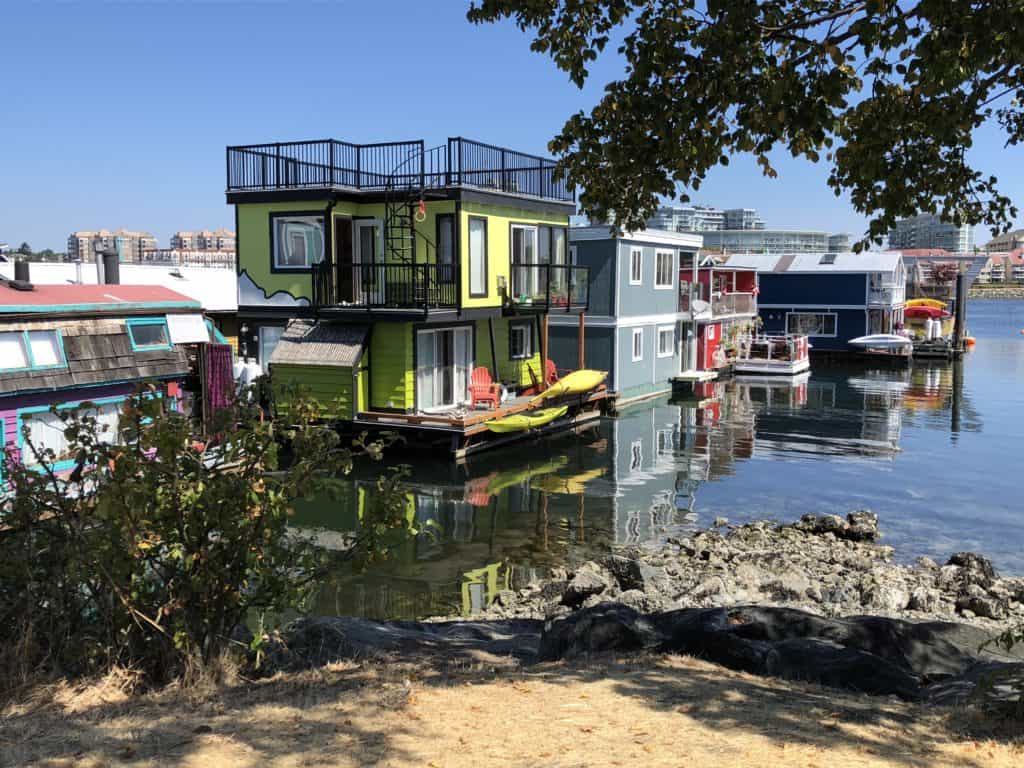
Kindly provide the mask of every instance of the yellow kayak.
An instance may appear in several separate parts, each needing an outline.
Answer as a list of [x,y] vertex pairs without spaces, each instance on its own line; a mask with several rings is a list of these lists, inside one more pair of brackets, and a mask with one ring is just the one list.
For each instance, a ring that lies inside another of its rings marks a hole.
[[923,298],[919,299],[913,299],[906,301],[906,307],[922,306],[940,309],[946,309],[947,305],[946,303],[936,299]]
[[510,433],[524,431],[546,425],[565,414],[568,409],[568,405],[555,408],[550,408],[512,415],[486,422],[487,429],[496,433]]
[[584,369],[573,372],[560,379],[534,398],[530,403],[538,403],[544,400],[560,396],[585,393],[599,386],[608,377],[608,372]]

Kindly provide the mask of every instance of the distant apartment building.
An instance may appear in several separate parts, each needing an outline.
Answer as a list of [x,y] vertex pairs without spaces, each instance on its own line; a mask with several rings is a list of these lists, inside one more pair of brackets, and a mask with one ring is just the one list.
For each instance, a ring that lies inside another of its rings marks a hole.
[[186,251],[227,251],[234,252],[236,248],[236,232],[222,228],[214,230],[188,231],[179,231],[173,234],[170,241],[171,249]]
[[724,210],[724,224],[722,229],[727,230],[760,230],[765,228],[764,222],[758,215],[756,209],[744,208],[737,208]]
[[722,229],[724,225],[724,213],[721,209],[696,205],[686,205],[682,206],[666,206],[659,208],[655,214],[648,221],[647,228],[652,229],[676,232],[701,232]]
[[850,245],[851,236],[847,233],[837,233],[829,235],[828,240],[828,252],[837,253],[849,252],[851,250]]
[[938,248],[957,253],[966,253],[974,250],[974,228],[966,224],[960,226],[944,221],[938,215],[922,214],[911,218],[898,220],[888,236],[888,246],[890,250],[924,249]]
[[97,250],[108,251],[112,250],[118,253],[120,262],[136,263],[140,261],[144,251],[157,249],[157,240],[151,233],[120,229],[113,231],[106,230],[73,232],[68,238],[67,245],[68,260],[75,261],[91,262],[95,260]]
[[986,243],[983,248],[986,252],[1009,252],[1024,247],[1024,228],[1012,231],[995,236]]
[[812,230],[793,230],[761,229],[759,230],[721,230],[704,233],[704,248],[705,252],[768,254],[797,253],[818,253],[830,251],[830,236],[828,232]]

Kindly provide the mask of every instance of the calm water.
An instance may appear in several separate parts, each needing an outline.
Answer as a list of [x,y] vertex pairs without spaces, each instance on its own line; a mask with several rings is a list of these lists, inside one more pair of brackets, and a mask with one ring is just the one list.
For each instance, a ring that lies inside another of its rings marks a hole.
[[[734,522],[767,517],[789,522],[808,512],[840,512],[869,507],[880,515],[887,541],[905,561],[922,554],[942,559],[958,548],[987,553],[1003,571],[1024,574],[1024,302],[976,301],[969,305],[969,327],[979,344],[962,364],[916,362],[910,370],[877,369],[862,365],[814,366],[810,378],[801,384],[770,384],[758,379],[717,383],[704,399],[673,402],[666,398],[633,407],[582,432],[480,456],[461,466],[402,456],[414,465],[407,505],[425,533],[401,545],[388,562],[358,577],[342,565],[321,591],[318,612],[406,618],[479,607],[503,587],[517,588],[554,565],[586,558],[615,545],[650,545],[723,516]],[[360,511],[373,502],[376,467],[363,468],[341,484],[337,498],[310,501],[298,511],[297,526],[318,530],[326,546],[358,527]]]

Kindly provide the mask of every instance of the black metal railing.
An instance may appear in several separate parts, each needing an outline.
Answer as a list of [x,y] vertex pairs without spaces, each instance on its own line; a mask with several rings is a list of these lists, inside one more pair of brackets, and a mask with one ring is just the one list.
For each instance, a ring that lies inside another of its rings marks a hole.
[[370,264],[357,264],[338,266],[325,263],[315,264],[312,270],[313,304],[314,308],[399,309],[450,309],[458,306],[457,266],[452,264],[379,262]]
[[520,310],[537,309],[555,311],[560,310],[586,310],[589,306],[589,268],[562,264],[513,264],[511,270],[510,290],[506,301],[511,308]]
[[423,141],[390,142],[360,145],[331,139],[227,147],[227,191],[248,191],[339,187],[371,192],[392,189],[420,190],[462,186],[571,202],[576,198],[566,181],[557,175],[554,160],[457,137],[448,139],[445,145],[427,150]]

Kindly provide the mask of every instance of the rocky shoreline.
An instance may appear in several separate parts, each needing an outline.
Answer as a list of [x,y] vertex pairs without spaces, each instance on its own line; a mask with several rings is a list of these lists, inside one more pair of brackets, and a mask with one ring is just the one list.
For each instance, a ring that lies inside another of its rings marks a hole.
[[963,622],[995,631],[1024,622],[1024,578],[1001,578],[984,556],[967,552],[953,553],[943,565],[922,557],[909,566],[895,562],[893,548],[882,543],[877,515],[861,510],[842,517],[836,515],[806,516],[793,525],[763,521],[734,526],[720,518],[714,527],[683,538],[671,539],[662,549],[621,551],[568,569],[555,569],[548,579],[517,591],[501,591],[492,605],[474,619],[551,619],[566,616],[578,609],[614,602],[645,612],[751,604],[795,608],[830,618],[868,614],[919,621],[931,620]]
[[975,286],[970,289],[968,295],[968,299],[1002,299],[1017,300],[1024,299],[1024,285],[1001,285],[991,287],[987,286],[983,288]]

